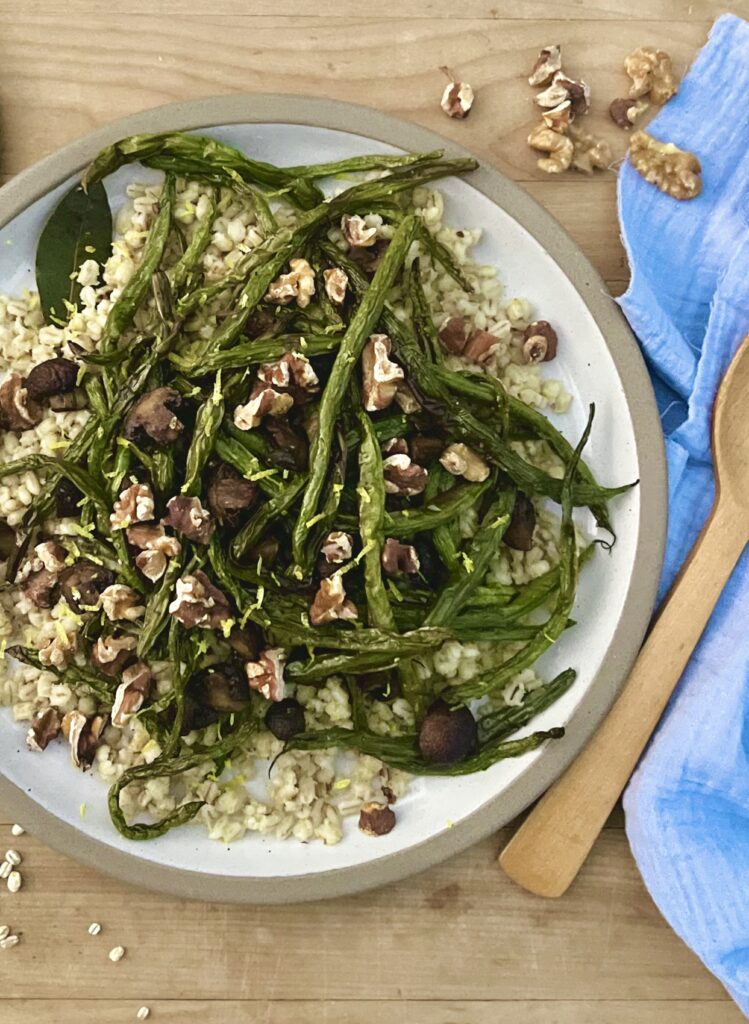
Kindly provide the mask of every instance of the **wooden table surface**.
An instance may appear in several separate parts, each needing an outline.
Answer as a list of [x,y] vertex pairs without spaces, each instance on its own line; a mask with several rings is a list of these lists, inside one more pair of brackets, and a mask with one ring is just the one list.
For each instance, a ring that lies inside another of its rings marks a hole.
[[[250,908],[178,902],[113,882],[50,850],[28,834],[14,840],[0,808],[0,850],[14,845],[23,853],[24,887],[16,896],[0,889],[0,921],[23,934],[19,946],[0,953],[0,1020],[5,1024],[111,1024],[135,1020],[139,1006],[150,1006],[152,1021],[210,1024],[384,1024],[396,1018],[415,1024],[728,1024],[743,1019],[723,990],[663,921],[638,878],[617,813],[599,841],[581,878],[563,900],[548,903],[517,890],[499,871],[495,858],[507,832],[420,876],[372,894],[302,907]],[[621,153],[623,136],[606,119],[605,108],[625,87],[621,58],[640,44],[667,48],[682,73],[723,5],[717,0],[528,0],[502,5],[496,0],[383,0],[371,5],[322,0],[308,5],[297,0],[124,0],[118,5],[78,0],[0,0],[0,170],[5,180],[50,151],[111,120],[160,103],[221,93],[277,91],[335,97],[393,112],[458,140],[522,184],[563,223],[600,271],[614,295],[626,287],[627,267],[617,230],[614,174],[549,178],[538,172],[524,139],[534,118],[526,71],[542,44],[562,42],[567,70],[586,77],[593,89],[592,127],[606,134]],[[438,107],[444,63],[473,85],[478,99],[467,122],[450,121]],[[124,960],[113,965],[106,953],[120,943],[128,949]],[[86,929],[92,920],[102,922],[102,934],[90,938]],[[733,9],[749,15],[749,2],[741,0]]]

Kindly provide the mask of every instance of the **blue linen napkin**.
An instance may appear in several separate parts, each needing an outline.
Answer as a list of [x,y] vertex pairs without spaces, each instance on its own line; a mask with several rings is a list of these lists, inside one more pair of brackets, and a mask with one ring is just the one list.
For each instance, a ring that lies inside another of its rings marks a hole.
[[[741,339],[749,332],[749,82],[749,23],[727,14],[715,22],[709,39],[681,84],[679,92],[648,128],[657,137],[697,153],[703,166],[703,193],[695,200],[677,202],[644,181],[626,162],[619,178],[619,213],[633,281],[619,302],[639,339],[651,372],[665,433],[669,473],[669,524],[667,550],[660,593],[663,597],[706,519],[714,494],[710,447],[711,409],[716,389]],[[745,552],[721,599],[660,726],[625,794],[626,828],[631,847],[648,890],[672,927],[724,984],[745,1014],[749,1015],[749,625],[749,555]]]

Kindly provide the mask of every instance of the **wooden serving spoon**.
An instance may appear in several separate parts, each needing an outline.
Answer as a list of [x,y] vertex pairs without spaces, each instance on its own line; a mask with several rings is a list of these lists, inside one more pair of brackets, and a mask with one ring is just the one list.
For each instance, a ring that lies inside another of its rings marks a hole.
[[560,897],[572,883],[633,771],[668,702],[749,537],[749,335],[740,346],[722,382],[715,401],[712,439],[716,485],[714,504],[709,517],[668,596],[623,689],[604,722],[576,760],[543,797],[501,853],[500,864],[509,877],[529,891],[547,897]]

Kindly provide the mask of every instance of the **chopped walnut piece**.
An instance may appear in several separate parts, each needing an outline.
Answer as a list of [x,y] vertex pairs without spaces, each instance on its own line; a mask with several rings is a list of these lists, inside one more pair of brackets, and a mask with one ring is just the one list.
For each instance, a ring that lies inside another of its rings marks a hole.
[[345,240],[350,247],[362,248],[372,246],[376,243],[377,227],[368,226],[364,218],[358,215],[344,214],[341,219],[341,230]]
[[613,100],[609,107],[609,113],[611,118],[617,126],[625,130],[630,130],[639,117],[646,112],[650,105],[648,101],[644,99],[621,98]]
[[341,564],[352,557],[353,547],[351,534],[341,531],[333,531],[327,535],[320,550],[328,564]]
[[245,664],[245,670],[250,688],[258,691],[269,701],[278,702],[284,699],[285,683],[283,673],[283,668],[285,660],[285,652],[280,648],[269,648],[262,652],[257,662],[249,662]]
[[377,411],[388,407],[395,397],[398,383],[404,379],[404,373],[401,367],[389,358],[392,346],[388,335],[372,334],[365,345],[362,354],[362,380],[364,407],[367,411]]
[[234,411],[234,423],[240,430],[248,430],[256,428],[261,423],[264,416],[281,416],[286,414],[294,403],[293,397],[287,393],[282,393],[267,385],[257,385],[250,395],[248,404],[237,406]]
[[526,363],[536,363],[544,361],[550,361],[556,357],[558,340],[556,331],[546,320],[537,320],[528,325],[524,332],[524,341],[523,352]]
[[570,126],[569,135],[573,145],[573,152],[572,165],[576,170],[590,174],[597,169],[606,169],[611,165],[613,158],[612,152],[608,142],[597,137],[576,123]]
[[27,562],[17,579],[25,596],[39,608],[51,608],[54,602],[59,573],[65,569],[66,550],[58,542],[50,540],[37,545],[34,550],[34,558]]
[[532,148],[542,152],[546,152],[549,156],[537,159],[537,165],[539,169],[547,173],[559,173],[568,169],[572,162],[574,148],[572,140],[565,135],[551,129],[544,124],[535,127],[528,137],[528,145]]
[[91,662],[102,673],[109,676],[118,675],[134,655],[137,644],[136,636],[125,635],[118,637],[106,635],[98,637],[91,649]]
[[22,378],[17,373],[12,373],[0,386],[0,429],[15,431],[23,431],[40,424],[43,414],[41,407],[29,397]]
[[103,715],[88,719],[79,710],[73,710],[64,716],[62,722],[62,731],[70,746],[73,764],[86,770],[92,764],[96,749],[100,744],[103,731],[106,725],[106,719]]
[[146,697],[150,692],[152,681],[151,669],[143,662],[139,661],[122,671],[122,683],[117,688],[111,712],[111,721],[114,726],[121,727],[126,724],[129,719],[140,710]]
[[566,100],[551,109],[542,111],[542,119],[544,124],[556,132],[562,134],[566,133],[573,119],[572,107],[569,100]]
[[[263,384],[278,388],[292,388],[307,395],[318,393],[320,387],[319,380],[308,358],[303,354],[296,352],[287,352],[276,362],[262,365],[258,371],[257,377]],[[294,395],[295,399],[302,396]]]
[[551,84],[548,88],[536,95],[535,102],[540,107],[549,109],[557,107],[566,101],[570,101],[572,117],[586,113],[590,105],[590,87],[583,81],[577,81],[569,78],[560,71],[555,74]]
[[166,505],[167,514],[161,522],[166,526],[170,526],[179,534],[196,543],[208,545],[215,530],[215,524],[209,511],[203,507],[199,497],[180,495],[170,498]]
[[674,75],[670,56],[664,51],[649,47],[639,47],[624,59],[624,70],[632,82],[628,95],[633,99],[649,94],[652,102],[659,105],[666,103],[679,89]]
[[40,562],[42,567],[52,573],[59,573],[65,568],[67,555],[66,549],[59,543],[53,540],[48,540],[37,545],[34,549],[34,553],[36,557]]
[[397,539],[389,537],[385,541],[382,549],[381,560],[384,571],[388,574],[395,576],[405,574],[413,574],[418,572],[420,568],[420,560],[414,546],[400,543]]
[[463,353],[464,358],[479,363],[483,362],[491,356],[493,350],[499,343],[499,339],[494,335],[487,331],[477,329],[472,332]]
[[117,530],[125,529],[135,523],[144,522],[154,518],[154,500],[153,493],[149,485],[144,483],[135,483],[121,491],[118,500],[114,502],[113,511],[110,515],[110,522],[112,529]]
[[325,291],[331,302],[335,305],[341,305],[345,302],[346,293],[349,281],[348,276],[344,270],[338,267],[334,267],[324,270],[323,274]]
[[285,305],[296,299],[298,308],[307,308],[315,291],[315,277],[314,270],[306,259],[298,258],[290,260],[290,273],[280,275],[269,287],[265,297],[269,300]]
[[47,639],[39,649],[38,655],[40,663],[44,666],[59,669],[65,669],[78,648],[78,632],[66,632],[62,625],[58,623],[58,630],[54,637]]
[[537,56],[528,79],[529,84],[534,87],[540,87],[549,84],[555,75],[561,68],[561,47],[557,44],[544,47]]
[[694,198],[701,192],[702,182],[700,177],[701,166],[698,158],[690,152],[682,150],[672,143],[663,143],[640,129],[632,135],[629,155],[633,166],[646,180],[674,198],[682,200]]
[[101,606],[110,621],[116,621],[120,620],[135,621],[145,613],[145,607],[141,602],[143,597],[130,587],[122,584],[112,584],[101,593]]
[[387,456],[395,454],[409,454],[409,446],[406,438],[395,437],[388,440],[382,444],[381,449],[383,455]]
[[55,600],[55,592],[57,588],[57,574],[43,568],[30,571],[19,581],[23,595],[37,607],[47,609],[53,607]]
[[365,804],[361,807],[359,819],[359,829],[366,834],[372,836],[380,836],[388,834],[395,827],[396,819],[394,811],[387,805],[383,805],[373,802]]
[[383,459],[383,471],[385,482],[385,491],[389,494],[396,494],[404,496],[413,496],[421,493],[425,490],[428,474],[427,470],[421,466],[412,462],[408,455],[396,454]]
[[196,570],[194,574],[185,576],[177,580],[175,588],[175,595],[167,610],[188,628],[200,627],[218,629],[230,618],[230,609],[228,599],[218,588],[214,586],[202,570]]
[[439,339],[444,349],[449,353],[458,355],[462,354],[467,342],[467,320],[463,317],[458,316],[447,319],[440,328],[438,333]]
[[439,69],[448,77],[449,81],[443,92],[440,103],[442,109],[450,118],[462,119],[466,118],[470,112],[474,101],[474,92],[471,86],[467,83],[456,81],[454,76],[446,66]]
[[51,741],[59,735],[62,725],[62,716],[56,708],[50,707],[36,713],[33,718],[29,729],[26,735],[26,743],[29,749],[36,752],[43,752]]
[[419,402],[416,398],[411,388],[404,382],[402,381],[397,384],[395,398],[395,402],[404,414],[409,415],[417,412],[422,408]]
[[453,443],[446,448],[439,460],[442,466],[453,475],[462,476],[467,480],[473,482],[483,482],[489,475],[489,467],[479,455],[463,443]]
[[167,535],[163,526],[155,524],[139,524],[127,529],[127,537],[130,544],[139,549],[139,553],[135,559],[136,566],[152,583],[161,578],[166,570],[168,559],[176,557],[181,553],[181,546],[177,538]]
[[338,620],[351,620],[356,618],[358,613],[356,606],[351,600],[347,599],[342,576],[334,575],[322,580],[309,611],[310,622],[315,626],[329,623]]

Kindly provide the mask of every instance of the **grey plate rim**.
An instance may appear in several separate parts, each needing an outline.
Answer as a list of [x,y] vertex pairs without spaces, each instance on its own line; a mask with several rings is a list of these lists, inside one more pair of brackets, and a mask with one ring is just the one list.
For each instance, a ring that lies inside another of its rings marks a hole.
[[[254,878],[209,874],[145,862],[137,854],[114,849],[55,816],[0,773],[0,802],[4,810],[52,848],[120,880],[177,897],[236,903],[291,903],[336,897],[377,887],[430,867],[476,843],[512,820],[547,789],[581,750],[614,701],[637,654],[652,614],[665,546],[667,519],[667,481],[663,437],[652,387],[636,339],[593,266],[556,220],[522,189],[482,160],[470,176],[469,183],[505,210],[539,241],[572,282],[602,333],[624,386],[625,398],[632,413],[640,479],[641,525],[624,605],[605,660],[569,722],[565,739],[554,744],[509,787],[450,829],[402,851],[362,864],[310,875]],[[196,129],[235,123],[282,123],[329,128],[366,136],[408,150],[444,149],[448,155],[474,156],[470,151],[429,130],[369,108],[340,101],[287,94],[243,94],[172,103],[140,112],[104,126],[37,162],[0,189],[0,227],[88,163],[101,147],[133,133]]]

